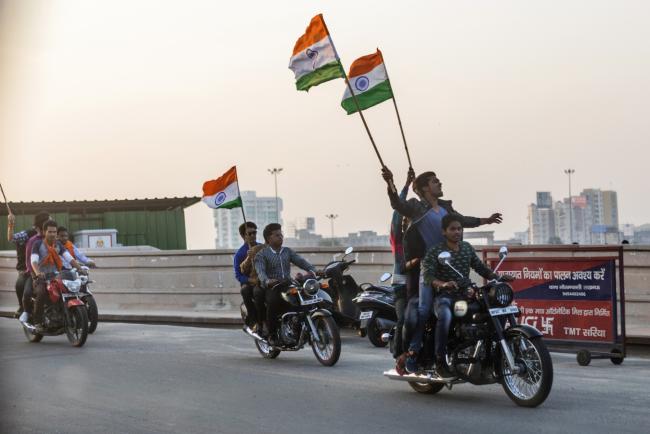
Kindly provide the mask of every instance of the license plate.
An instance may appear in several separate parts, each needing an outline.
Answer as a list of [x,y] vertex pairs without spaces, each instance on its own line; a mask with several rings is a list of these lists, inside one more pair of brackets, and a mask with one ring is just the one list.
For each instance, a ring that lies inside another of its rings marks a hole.
[[309,305],[318,303],[324,300],[321,298],[317,297],[315,298],[303,300],[302,304],[305,305]]
[[515,314],[519,313],[519,308],[516,306],[507,306],[509,307],[499,308],[493,308],[489,309],[490,315],[493,316],[507,315],[511,314]]
[[360,313],[359,319],[362,320],[371,319],[373,315],[373,311],[364,311]]

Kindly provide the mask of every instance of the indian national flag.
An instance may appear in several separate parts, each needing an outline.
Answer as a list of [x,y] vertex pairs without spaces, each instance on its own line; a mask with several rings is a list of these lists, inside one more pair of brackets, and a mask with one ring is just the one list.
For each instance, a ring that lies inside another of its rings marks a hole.
[[[350,85],[353,89],[360,107],[363,110],[378,104],[393,97],[392,92],[383,60],[382,54],[378,48],[376,53],[359,58],[352,63],[348,76]],[[341,104],[344,109],[350,114],[359,111],[347,86]]]
[[242,201],[239,192],[237,177],[236,166],[233,166],[222,176],[215,180],[206,181],[203,185],[203,195],[202,200],[209,208],[224,208],[229,209],[242,207]]
[[333,79],[344,77],[342,66],[334,49],[325,23],[321,13],[312,19],[304,34],[296,42],[290,62],[289,67],[295,74],[297,89],[307,91],[310,87],[315,86]]

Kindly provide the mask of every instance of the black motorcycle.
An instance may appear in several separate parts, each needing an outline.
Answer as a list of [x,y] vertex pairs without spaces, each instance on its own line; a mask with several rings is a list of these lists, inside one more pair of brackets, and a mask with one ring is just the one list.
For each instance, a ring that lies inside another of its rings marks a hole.
[[[460,273],[451,265],[449,252],[442,252],[438,258],[439,264],[452,268],[476,293],[477,297],[461,297],[456,300],[453,307],[454,318],[451,324],[447,347],[448,363],[451,371],[456,375],[456,379],[445,379],[438,377],[434,369],[434,341],[435,321],[432,317],[425,326],[424,345],[418,356],[419,373],[406,375],[398,362],[397,368],[383,373],[390,379],[406,381],[416,392],[432,394],[439,392],[445,386],[451,389],[453,385],[467,382],[477,385],[500,383],[506,393],[518,406],[535,407],[544,402],[551,390],[553,378],[552,360],[539,331],[529,325],[518,325],[516,321],[519,311],[517,305],[512,305],[514,294],[511,286],[498,280],[489,281],[487,285],[479,287]],[[499,254],[501,259],[495,270],[497,270],[507,255],[507,248],[501,247]],[[388,341],[394,339],[394,333],[382,336]]]
[[[295,278],[277,284],[270,290],[281,291],[282,297],[287,304],[287,309],[279,318],[279,326],[276,333],[276,345],[271,345],[268,340],[255,333],[248,327],[244,326],[244,332],[253,337],[256,347],[263,357],[269,359],[274,359],[283,351],[297,351],[303,348],[305,344],[309,343],[318,361],[325,366],[333,366],[339,360],[341,348],[341,341],[338,327],[329,311],[318,306],[325,302],[333,303],[331,299],[327,293],[321,289],[321,285],[317,279],[307,278],[302,285]],[[246,324],[247,311],[245,306],[242,302],[241,309],[242,318]]]
[[323,285],[323,289],[330,295],[332,301],[330,305],[326,304],[322,306],[330,311],[339,326],[343,326],[354,327],[358,326],[358,317],[359,313],[357,305],[353,301],[360,289],[352,276],[348,274],[344,274],[356,260],[354,259],[347,261],[346,259],[353,251],[353,247],[348,247],[345,251],[343,257],[339,260],[331,261],[325,266],[324,271],[326,280]]
[[[367,335],[371,343],[377,347],[384,347],[389,343],[381,339],[382,335],[395,327],[397,320],[395,305],[395,288],[391,286],[376,285],[369,283],[364,283],[360,285],[360,291],[353,301],[356,304],[359,311],[359,334],[362,338]],[[385,273],[380,277],[380,282],[385,282],[392,276],[391,273]]]

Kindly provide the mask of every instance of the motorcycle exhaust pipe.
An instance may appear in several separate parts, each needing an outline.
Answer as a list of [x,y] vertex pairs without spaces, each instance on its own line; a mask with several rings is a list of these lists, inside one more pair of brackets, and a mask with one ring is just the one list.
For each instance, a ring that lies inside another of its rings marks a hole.
[[388,343],[390,339],[390,333],[383,333],[381,336],[381,341],[385,343]]
[[243,329],[243,331],[251,337],[259,341],[264,341],[264,340],[261,336],[256,333],[255,333],[247,326],[246,325]]
[[408,382],[427,383],[431,384],[436,383],[445,383],[446,381],[441,378],[434,376],[430,374],[426,375],[416,374],[411,374],[399,375],[395,369],[390,370],[386,371],[382,374],[392,380],[404,381]]

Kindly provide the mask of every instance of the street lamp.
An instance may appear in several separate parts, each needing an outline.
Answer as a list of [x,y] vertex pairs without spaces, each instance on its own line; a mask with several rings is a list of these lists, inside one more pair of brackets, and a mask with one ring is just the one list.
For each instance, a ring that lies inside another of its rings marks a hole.
[[573,169],[566,169],[565,168],[564,173],[568,175],[569,195],[569,208],[570,230],[570,243],[573,243],[573,234],[572,213],[572,207],[571,186],[571,175],[576,171]]
[[276,212],[276,223],[280,223],[279,214],[279,201],[278,197],[277,180],[277,175],[282,172],[283,168],[273,168],[271,169],[267,169],[269,173],[273,175],[274,176],[275,186],[275,190]]
[[330,219],[331,229],[331,243],[333,247],[334,245],[334,219],[335,219],[339,216],[336,214],[328,214],[324,216],[329,219]]

